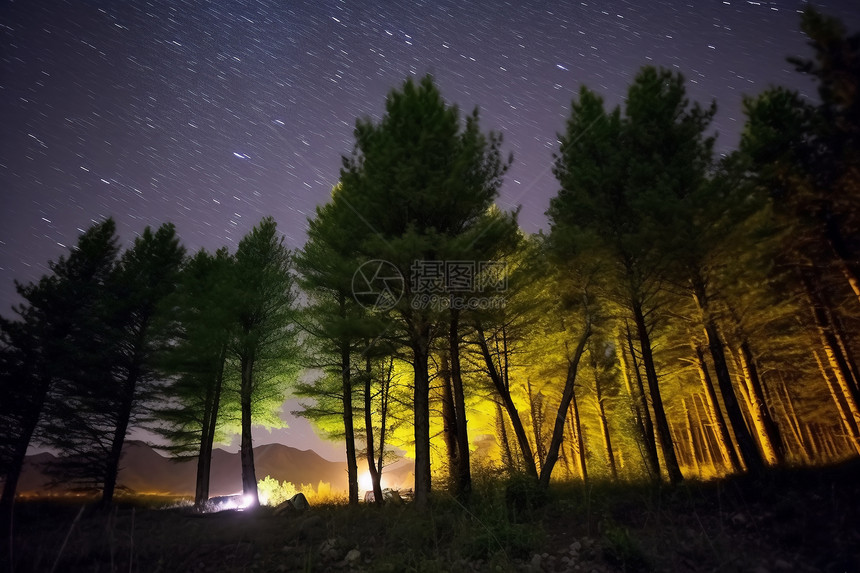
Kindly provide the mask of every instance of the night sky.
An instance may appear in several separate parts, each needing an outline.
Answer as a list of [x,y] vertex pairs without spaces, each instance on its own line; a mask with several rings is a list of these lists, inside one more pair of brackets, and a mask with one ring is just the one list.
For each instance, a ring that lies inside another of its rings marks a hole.
[[[687,77],[690,98],[706,103],[716,97],[720,112],[715,123],[720,151],[735,148],[742,123],[740,100],[775,84],[791,86],[814,98],[814,89],[784,61],[787,55],[811,55],[799,28],[800,1],[757,2],[736,0],[505,2],[488,0],[422,1],[268,0],[262,1],[0,0],[0,314],[8,317],[15,298],[13,280],[36,281],[93,221],[112,215],[126,244],[145,227],[172,221],[189,251],[234,246],[264,216],[273,215],[291,247],[301,247],[307,220],[338,180],[341,156],[351,152],[356,117],[381,115],[386,94],[410,75],[434,74],[445,98],[465,111],[480,106],[483,129],[501,131],[514,158],[499,201],[506,210],[522,205],[520,224],[528,232],[547,227],[543,213],[558,187],[550,171],[557,133],[563,130],[572,97],[583,83],[616,105],[639,68],[647,63],[677,69]],[[816,4],[824,13],[841,17],[851,33],[860,28],[860,2],[845,0]]]

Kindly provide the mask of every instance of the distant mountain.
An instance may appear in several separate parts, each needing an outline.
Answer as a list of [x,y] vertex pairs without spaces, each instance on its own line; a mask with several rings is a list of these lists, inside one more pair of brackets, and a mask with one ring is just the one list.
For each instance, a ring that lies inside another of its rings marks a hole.
[[[153,492],[177,495],[194,495],[197,460],[175,461],[163,456],[142,441],[128,441],[124,448],[118,485],[139,492]],[[301,450],[281,444],[269,444],[254,448],[256,474],[258,479],[269,476],[280,481],[289,481],[296,485],[310,484],[315,487],[321,481],[330,483],[333,490],[347,490],[346,463],[327,461],[312,450]],[[210,481],[210,495],[228,495],[241,491],[241,464],[239,454],[217,449],[213,451],[212,470]],[[26,458],[18,489],[19,493],[42,493],[48,490],[49,479],[44,475],[41,466],[57,458],[49,453],[40,453]],[[62,486],[57,486],[54,491],[63,491]]]

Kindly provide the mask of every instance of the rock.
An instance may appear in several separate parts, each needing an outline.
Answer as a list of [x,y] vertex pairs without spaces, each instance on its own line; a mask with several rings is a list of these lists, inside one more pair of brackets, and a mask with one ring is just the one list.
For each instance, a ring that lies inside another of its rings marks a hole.
[[395,505],[402,505],[404,502],[398,491],[388,488],[383,491],[383,499],[388,503]]
[[291,500],[288,500],[283,502],[276,507],[274,511],[274,515],[277,516],[288,514],[295,513],[296,509]]
[[361,557],[360,551],[356,549],[353,549],[348,552],[344,558],[344,564],[352,564],[358,561]]
[[306,511],[310,507],[308,501],[303,493],[298,493],[289,500],[297,511],[302,512]]
[[325,560],[332,561],[339,560],[341,553],[339,540],[335,538],[328,538],[320,545],[319,554]]
[[786,561],[782,559],[777,559],[774,564],[774,567],[778,570],[782,570],[787,571],[794,570],[794,568],[791,564]]
[[532,558],[530,562],[530,567],[531,571],[538,572],[542,571],[541,562],[542,564],[542,558],[540,554],[535,554]]

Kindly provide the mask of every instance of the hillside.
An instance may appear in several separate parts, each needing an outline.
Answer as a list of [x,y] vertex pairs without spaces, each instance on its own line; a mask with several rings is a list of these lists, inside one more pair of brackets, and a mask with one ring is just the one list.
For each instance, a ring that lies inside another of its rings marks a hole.
[[[130,440],[125,446],[118,481],[119,486],[128,488],[136,492],[154,492],[177,495],[194,495],[196,460],[175,461],[162,455],[143,442]],[[321,481],[329,482],[334,490],[345,490],[347,486],[345,463],[325,460],[312,450],[303,450],[279,444],[268,444],[254,448],[256,473],[259,480],[268,475],[280,481],[289,481],[295,484],[316,484]],[[228,495],[241,491],[241,465],[239,454],[216,449],[213,453],[210,495]],[[49,480],[42,471],[42,466],[57,458],[49,453],[41,453],[27,457],[20,481],[18,491],[23,494],[42,493],[48,490]],[[62,486],[57,486],[53,491],[63,491]]]

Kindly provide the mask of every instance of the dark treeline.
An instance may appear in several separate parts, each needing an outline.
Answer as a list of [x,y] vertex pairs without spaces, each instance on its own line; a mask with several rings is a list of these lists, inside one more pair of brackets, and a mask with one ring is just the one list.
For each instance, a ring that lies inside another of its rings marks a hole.
[[185,254],[170,224],[145,232],[121,254],[111,219],[93,225],[38,283],[16,285],[25,302],[0,323],[3,521],[7,525],[24,454],[34,443],[61,452],[53,474],[64,483],[102,489],[104,505],[112,502],[123,442],[133,427],[159,432],[173,455],[198,457],[197,506],[208,499],[208,466],[214,442],[241,435],[243,489],[257,499],[250,426],[279,424],[278,412],[288,394],[301,398],[301,410],[326,436],[346,443],[350,503],[359,501],[359,466],[367,466],[376,500],[382,501],[382,473],[395,446],[415,457],[415,505],[426,504],[434,480],[465,501],[470,495],[473,469],[521,475],[540,489],[554,479],[639,479],[674,482],[746,472],[757,475],[772,466],[824,464],[860,454],[860,374],[857,363],[860,290],[860,35],[847,36],[839,22],[808,9],[801,18],[814,58],[790,61],[818,84],[818,102],[777,86],[744,101],[746,123],[737,151],[717,158],[709,128],[717,106],[689,102],[681,74],[644,67],[632,82],[623,106],[607,110],[600,95],[583,86],[575,98],[552,165],[560,189],[549,205],[549,232],[528,236],[518,230],[516,214],[503,212],[494,204],[512,158],[503,155],[501,135],[481,131],[477,110],[465,116],[444,101],[432,79],[408,80],[388,96],[383,118],[356,122],[354,151],[343,159],[339,184],[309,222],[306,246],[291,253],[268,217],[243,238],[235,252]]

